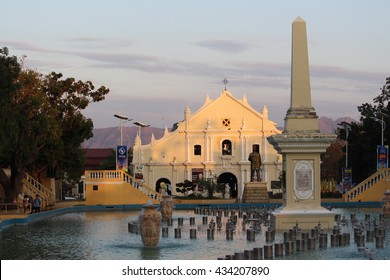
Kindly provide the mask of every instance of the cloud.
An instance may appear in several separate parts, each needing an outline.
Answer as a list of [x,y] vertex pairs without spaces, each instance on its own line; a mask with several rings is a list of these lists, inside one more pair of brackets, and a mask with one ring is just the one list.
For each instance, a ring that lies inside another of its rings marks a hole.
[[[92,118],[96,124],[96,128],[108,127],[117,125],[117,120],[112,116],[115,114],[121,114],[133,119],[133,121],[138,121],[149,124],[156,127],[166,127],[171,128],[174,123],[183,120],[185,107],[189,105],[194,109],[198,109],[201,105],[198,100],[194,101],[189,100],[183,96],[183,98],[149,97],[142,95],[129,98],[112,95],[113,96],[107,96],[106,101],[92,104],[85,110],[85,115]],[[125,125],[131,126],[132,122]],[[204,97],[202,95],[202,102]]]
[[378,76],[382,76],[385,74],[383,73],[364,71],[360,71],[341,67],[329,66],[314,65],[310,67],[311,75],[315,77],[328,79],[333,78],[349,80],[354,81],[368,81],[377,80]]
[[14,49],[19,50],[26,52],[27,57],[28,55],[28,54],[32,52],[41,53],[60,53],[60,51],[40,47],[35,44],[27,43],[29,42],[19,41],[3,41],[2,44],[10,49],[10,53],[12,54]]
[[[241,85],[249,87],[262,87],[285,88],[289,86],[291,67],[289,63],[276,63],[254,62],[228,62],[224,65],[220,66],[216,66],[211,63],[201,63],[168,59],[156,56],[139,54],[115,53],[79,52],[78,55],[84,58],[95,62],[94,67],[125,69],[152,73],[160,73],[189,76],[206,77],[226,77],[237,85]],[[347,91],[366,90],[374,83],[380,82],[379,79],[385,79],[385,74],[376,72],[362,71],[339,67],[314,65],[310,67],[311,69],[311,77],[313,86],[328,88],[328,90],[343,90]]]
[[[108,48],[102,50],[92,49],[84,52],[82,48],[63,51],[41,47],[27,42],[19,41],[8,41],[2,42],[11,47],[16,48],[28,56],[27,63],[42,68],[69,68],[73,71],[75,65],[70,62],[80,57],[85,60],[77,66],[89,69],[97,68],[107,70],[113,69],[120,70],[137,71],[153,75],[158,74],[167,74],[179,81],[181,77],[192,78],[205,83],[210,86],[210,81],[219,81],[226,77],[230,82],[227,87],[239,88],[240,92],[272,90],[283,92],[289,91],[290,81],[290,63],[274,63],[255,61],[227,61],[222,65],[211,62],[197,62],[154,55],[131,53],[123,50],[119,51]],[[386,73],[364,71],[335,66],[310,65],[312,94],[320,93],[321,99],[332,98],[342,98],[343,94],[355,97],[359,96],[360,100],[367,99],[367,95],[379,93],[378,89],[384,84]],[[77,37],[70,40],[76,44],[84,44],[86,49],[88,45],[111,44],[118,47],[136,43],[130,40],[109,40],[92,37]],[[208,42],[212,45],[229,45],[226,41],[212,40],[208,41],[202,41],[205,46]],[[29,54],[32,52],[42,54],[43,60],[38,60],[39,56]],[[245,49],[245,45],[242,46],[236,50]],[[123,81],[122,87],[126,86],[127,82]],[[55,60],[57,56],[62,58]],[[50,59],[47,54],[51,54]],[[73,57],[71,61],[68,57]]]
[[215,40],[207,40],[193,43],[195,45],[206,48],[216,51],[221,52],[236,53],[240,53],[245,51],[249,49],[251,47],[247,44],[244,44],[236,41],[224,40],[219,40],[213,39]]
[[74,37],[76,38],[71,38],[66,40],[66,42],[78,47],[82,49],[105,49],[109,48],[110,49],[127,48],[135,44],[136,42],[135,40],[121,39],[102,38],[96,37]]

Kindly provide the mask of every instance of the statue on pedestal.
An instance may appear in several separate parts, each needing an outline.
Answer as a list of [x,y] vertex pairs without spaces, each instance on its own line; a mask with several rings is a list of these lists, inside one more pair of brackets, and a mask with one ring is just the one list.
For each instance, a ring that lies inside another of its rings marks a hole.
[[250,161],[251,165],[251,182],[256,182],[254,181],[260,182],[261,180],[260,172],[261,162],[261,156],[259,152],[259,146],[258,144],[254,144],[252,149],[252,153],[250,153],[248,160]]

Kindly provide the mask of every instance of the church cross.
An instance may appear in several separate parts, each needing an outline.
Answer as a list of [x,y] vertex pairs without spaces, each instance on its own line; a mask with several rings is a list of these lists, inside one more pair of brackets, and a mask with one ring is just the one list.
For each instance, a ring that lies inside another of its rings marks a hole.
[[223,82],[225,86],[224,90],[227,90],[226,86],[229,81],[225,78],[222,82]]

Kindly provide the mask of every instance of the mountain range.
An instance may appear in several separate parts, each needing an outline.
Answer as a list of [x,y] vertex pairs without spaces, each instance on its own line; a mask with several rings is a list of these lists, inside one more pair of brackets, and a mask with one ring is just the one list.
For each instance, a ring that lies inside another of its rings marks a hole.
[[[82,146],[84,148],[112,148],[120,144],[121,139],[120,131],[120,127],[110,127],[106,128],[99,128],[93,129],[93,137],[84,142]],[[319,128],[322,133],[334,133],[341,122],[351,122],[356,121],[351,118],[347,117],[339,118],[335,120],[325,117],[318,118]],[[153,133],[155,139],[160,139],[164,134],[165,128],[148,127],[141,128],[141,138],[142,144],[149,144]],[[139,131],[139,127],[135,126],[130,127],[122,127],[122,137],[123,145],[126,145],[130,147],[134,146],[134,141],[136,136]],[[280,128],[281,130],[284,128]]]

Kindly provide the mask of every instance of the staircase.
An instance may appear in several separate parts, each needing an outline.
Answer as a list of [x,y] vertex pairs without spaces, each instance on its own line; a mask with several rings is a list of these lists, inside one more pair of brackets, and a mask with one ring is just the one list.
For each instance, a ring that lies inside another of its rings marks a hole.
[[26,175],[22,182],[23,182],[23,192],[34,198],[38,193],[42,201],[41,210],[47,210],[52,209],[55,204],[55,193],[39,182],[31,176],[27,173]]
[[[95,170],[91,171],[85,171],[86,199],[86,205],[95,205],[100,204],[104,205],[123,204],[143,204],[150,200],[155,204],[159,204],[161,200],[161,194],[152,189],[147,185],[121,170]],[[93,192],[93,186],[97,186],[98,190]]]
[[155,202],[160,203],[162,199],[162,195],[159,193],[155,191],[145,184],[136,179],[128,174],[122,171],[123,180],[131,186],[135,188],[144,193],[147,197],[152,198]]
[[354,187],[343,195],[344,201],[349,202],[357,202],[362,201],[360,202],[377,201],[382,201],[383,194],[386,190],[390,189],[390,168],[385,168],[378,171],[359,184]]

